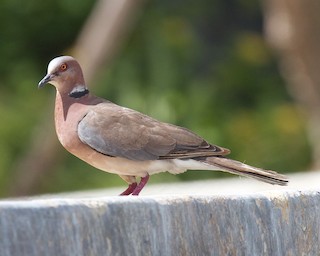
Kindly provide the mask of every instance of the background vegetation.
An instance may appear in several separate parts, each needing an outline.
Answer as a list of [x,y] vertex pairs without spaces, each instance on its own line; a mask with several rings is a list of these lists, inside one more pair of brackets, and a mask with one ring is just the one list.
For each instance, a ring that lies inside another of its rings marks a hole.
[[[306,171],[311,165],[310,148],[307,141],[304,119],[286,90],[285,84],[279,73],[275,56],[264,40],[261,7],[258,1],[236,1],[214,0],[193,1],[189,0],[179,1],[148,1],[137,18],[131,33],[114,59],[94,80],[94,93],[120,104],[143,112],[161,120],[188,127],[211,142],[232,149],[231,157],[251,164],[284,172]],[[70,53],[73,44],[93,6],[93,1],[85,0],[29,1],[5,0],[0,3],[0,123],[0,196],[10,196],[9,188],[14,184],[19,160],[28,150],[33,134],[39,132],[41,120],[49,115],[53,117],[54,89],[50,86],[38,92],[37,83],[45,75],[47,63],[55,56]],[[45,193],[61,191],[100,188],[125,184],[117,176],[98,171],[72,156],[59,147],[62,157],[51,166],[52,170],[37,185],[31,193]],[[152,177],[151,182],[193,179],[215,178],[224,174],[212,172],[193,172],[180,175],[160,174]],[[48,112],[48,106],[52,106],[52,111]]]

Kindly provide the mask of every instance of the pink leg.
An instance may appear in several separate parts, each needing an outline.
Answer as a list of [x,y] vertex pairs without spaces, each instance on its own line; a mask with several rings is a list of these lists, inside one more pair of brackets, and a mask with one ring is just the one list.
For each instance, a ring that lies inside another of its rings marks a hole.
[[135,182],[131,184],[130,183],[127,189],[123,192],[119,195],[121,196],[124,196],[129,195],[134,191],[137,186],[137,183]]
[[137,195],[135,196],[139,195],[139,194],[144,187],[147,183],[149,179],[149,174],[148,174],[144,177],[142,177],[140,182],[135,188],[132,193],[132,195]]

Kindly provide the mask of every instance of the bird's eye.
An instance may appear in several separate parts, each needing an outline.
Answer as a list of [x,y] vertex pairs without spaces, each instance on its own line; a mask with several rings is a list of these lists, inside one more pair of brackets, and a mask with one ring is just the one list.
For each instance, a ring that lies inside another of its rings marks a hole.
[[60,71],[65,71],[67,68],[67,64],[63,63],[60,67]]

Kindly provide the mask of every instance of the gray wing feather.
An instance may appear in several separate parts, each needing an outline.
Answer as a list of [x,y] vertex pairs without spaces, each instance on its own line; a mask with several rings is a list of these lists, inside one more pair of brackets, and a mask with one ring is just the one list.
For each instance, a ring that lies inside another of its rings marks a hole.
[[209,144],[200,137],[188,130],[180,127],[160,122],[136,111],[121,107],[115,104],[109,102],[99,104],[92,108],[84,118],[78,123],[78,134],[81,141],[101,153],[112,156],[122,157],[133,160],[149,160],[179,158],[187,158],[227,154],[229,151],[220,147]]

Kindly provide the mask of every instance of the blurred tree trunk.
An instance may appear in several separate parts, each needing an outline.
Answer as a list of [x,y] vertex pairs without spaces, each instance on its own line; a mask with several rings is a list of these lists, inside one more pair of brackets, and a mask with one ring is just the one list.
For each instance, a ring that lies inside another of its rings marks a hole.
[[[133,24],[133,20],[137,13],[141,8],[144,0],[99,0],[96,4],[91,13],[70,54],[74,56],[81,63],[86,81],[89,85],[102,66],[102,64],[109,63],[121,45],[124,38],[128,33]],[[29,150],[21,158],[18,162],[14,171],[16,175],[11,183],[9,196],[19,196],[28,195],[36,193],[41,179],[48,178],[49,172],[54,170],[55,163],[61,160],[63,154],[59,154],[61,147],[58,142],[54,129],[53,118],[53,105],[50,108],[45,110],[45,116],[42,123],[37,127],[30,141]]]
[[268,42],[276,49],[280,57],[280,68],[283,76],[286,80],[289,91],[302,108],[308,120],[308,134],[313,153],[313,168],[320,169],[320,71],[320,0],[265,0],[263,3],[264,9],[265,27],[265,31]]

